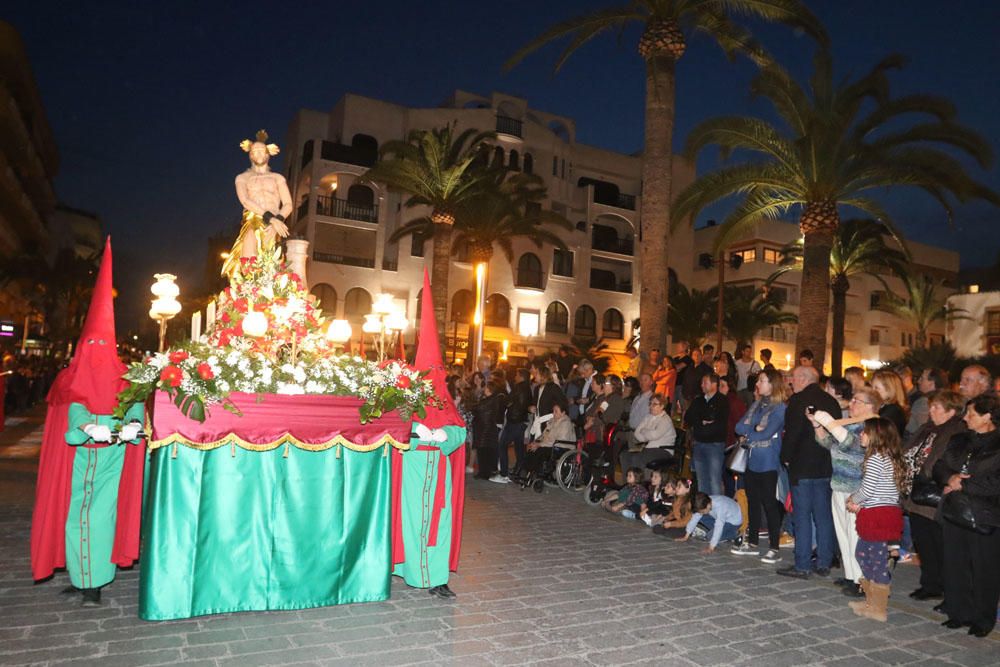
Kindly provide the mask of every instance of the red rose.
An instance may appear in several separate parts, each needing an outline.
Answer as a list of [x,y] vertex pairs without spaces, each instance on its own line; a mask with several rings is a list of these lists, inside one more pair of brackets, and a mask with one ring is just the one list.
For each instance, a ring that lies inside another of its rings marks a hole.
[[218,344],[221,348],[229,345],[231,334],[229,330],[224,330],[219,334]]
[[223,323],[229,323],[232,319],[229,313],[224,311],[220,319]]
[[231,328],[232,335],[238,336],[242,336],[243,334],[242,324],[242,320],[240,320]]
[[200,378],[204,380],[210,380],[214,378],[214,374],[211,367],[208,363],[203,362],[197,366],[197,372]]
[[179,387],[183,377],[183,373],[180,368],[170,365],[163,368],[159,379],[168,383],[172,387]]
[[186,351],[180,350],[178,351],[170,352],[168,359],[173,364],[178,364],[187,359],[189,355]]
[[233,305],[235,309],[242,313],[246,313],[248,310],[248,303],[246,298],[240,298],[234,301]]
[[405,375],[400,375],[397,379],[396,385],[398,388],[405,389],[409,388],[411,385],[411,380],[409,376]]

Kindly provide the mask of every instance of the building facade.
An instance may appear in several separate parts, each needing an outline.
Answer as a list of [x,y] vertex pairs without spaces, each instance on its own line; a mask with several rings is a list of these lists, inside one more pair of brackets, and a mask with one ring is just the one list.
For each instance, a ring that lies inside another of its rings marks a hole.
[[979,285],[971,285],[965,293],[952,295],[948,301],[948,306],[962,316],[949,322],[947,336],[959,357],[975,357],[989,355],[1000,355],[1000,291],[994,290],[982,291]]
[[[328,316],[350,320],[356,332],[377,293],[391,293],[404,307],[413,326],[419,316],[422,272],[432,247],[428,239],[406,238],[396,243],[389,240],[396,228],[429,211],[404,207],[405,196],[376,184],[359,184],[358,179],[378,158],[378,148],[389,140],[403,140],[411,130],[439,128],[454,122],[457,130],[496,130],[494,157],[513,169],[539,174],[544,180],[549,194],[544,205],[568,219],[575,227],[566,237],[567,251],[517,240],[513,265],[496,252],[488,269],[485,348],[498,353],[507,340],[511,359],[522,357],[530,347],[538,354],[578,339],[602,341],[619,364],[638,312],[641,268],[636,250],[642,238],[641,156],[617,153],[576,142],[574,120],[530,108],[524,99],[497,93],[485,96],[458,91],[439,108],[411,108],[348,94],[328,113],[303,109],[296,114],[287,135],[285,172],[295,205],[292,233],[311,241],[307,281]],[[875,365],[898,356],[913,343],[914,331],[877,307],[883,287],[874,277],[853,277],[848,299],[845,365]],[[727,256],[740,255],[742,266],[727,271],[726,283],[758,290],[779,265],[781,248],[798,237],[797,225],[768,221],[727,250]],[[460,250],[450,269],[446,357],[462,360],[467,354],[474,297],[474,269]],[[691,288],[708,289],[717,284],[718,271],[702,268],[698,257],[711,251],[717,228],[682,225],[671,241],[670,269],[679,282]],[[953,283],[958,269],[958,254],[911,242],[914,269]],[[754,340],[754,348],[771,347],[778,367],[795,362],[795,326],[765,331]],[[787,273],[773,287],[785,292],[788,310],[798,312],[800,273]],[[676,192],[694,180],[694,167],[679,158],[674,161],[673,183]],[[892,289],[901,294],[899,279],[886,277]],[[934,339],[944,336],[943,325],[931,332]]]

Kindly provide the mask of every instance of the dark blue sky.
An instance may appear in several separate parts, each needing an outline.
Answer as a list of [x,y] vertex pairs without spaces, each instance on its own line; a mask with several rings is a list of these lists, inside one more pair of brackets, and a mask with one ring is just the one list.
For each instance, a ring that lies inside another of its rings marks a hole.
[[[62,2],[20,3],[5,16],[23,35],[62,158],[56,191],[66,204],[98,212],[113,237],[123,304],[143,305],[149,275],[169,269],[181,275],[181,288],[200,278],[206,237],[230,225],[240,215],[231,180],[247,163],[237,142],[264,126],[280,145],[291,117],[298,108],[329,109],[347,91],[410,105],[435,106],[457,87],[483,93],[498,90],[524,96],[532,107],[576,118],[577,140],[631,154],[642,144],[643,68],[635,49],[639,28],[626,33],[620,46],[612,34],[590,43],[553,78],[554,48],[535,55],[508,75],[500,67],[513,51],[550,24],[592,8],[616,4],[607,0],[536,0],[423,2],[386,0],[381,2],[225,3],[92,3],[83,11],[68,11]],[[861,74],[888,52],[901,52],[911,59],[906,69],[893,75],[894,93],[927,92],[948,96],[959,106],[961,120],[983,133],[1000,150],[1000,48],[997,44],[1000,4],[991,0],[814,0],[810,4],[832,34],[838,74]],[[710,43],[696,40],[678,66],[676,146],[699,120],[712,115],[763,111],[746,93],[754,69],[746,63],[729,64]],[[910,194],[887,199],[893,213],[910,238],[961,250],[964,266],[993,263],[1000,248],[999,212],[981,204],[961,208],[954,228],[948,229],[943,213],[924,197]],[[797,73],[808,73],[813,44],[783,28],[766,27],[758,33],[772,51]],[[977,175],[1000,190],[1000,169]]]

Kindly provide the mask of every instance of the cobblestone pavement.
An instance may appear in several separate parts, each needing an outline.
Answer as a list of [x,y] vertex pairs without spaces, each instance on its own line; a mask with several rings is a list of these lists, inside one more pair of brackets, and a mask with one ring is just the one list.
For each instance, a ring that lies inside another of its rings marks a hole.
[[487,482],[470,481],[461,572],[451,580],[458,601],[444,603],[394,580],[390,601],[287,612],[233,614],[149,624],[136,618],[138,571],[123,572],[104,592],[105,606],[92,611],[56,596],[67,581],[64,574],[33,586],[28,567],[29,522],[40,433],[37,414],[33,423],[0,434],[0,665],[136,665],[173,664],[225,666],[308,664],[339,665],[451,664],[464,665],[564,664],[581,665],[865,665],[880,664],[985,666],[1000,662],[999,632],[982,641],[941,627],[930,603],[914,603],[904,595],[915,587],[916,568],[900,565],[888,624],[855,618],[843,597],[828,580],[797,581],[775,576],[773,567],[725,551],[705,558],[698,553],[700,544],[679,544],[653,535],[637,522],[626,522],[584,505],[580,497],[549,488],[543,495]]

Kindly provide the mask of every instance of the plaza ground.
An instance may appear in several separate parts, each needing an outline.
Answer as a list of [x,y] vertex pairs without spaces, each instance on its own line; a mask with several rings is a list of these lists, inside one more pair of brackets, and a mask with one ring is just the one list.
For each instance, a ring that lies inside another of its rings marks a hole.
[[124,572],[104,592],[104,607],[87,610],[57,595],[68,581],[63,573],[40,585],[31,583],[28,558],[30,518],[43,412],[17,420],[0,435],[0,665],[207,665],[505,665],[789,665],[992,665],[1000,661],[1000,631],[984,640],[942,628],[931,603],[915,603],[905,595],[916,586],[916,567],[900,565],[887,624],[856,618],[829,579],[789,580],[752,558],[731,556],[726,549],[707,557],[699,554],[702,543],[680,544],[653,535],[645,527],[585,506],[581,497],[550,488],[542,495],[509,486],[469,480],[462,565],[451,584],[458,601],[444,602],[394,581],[390,601],[287,612],[229,614],[153,624],[137,619],[138,569]]

